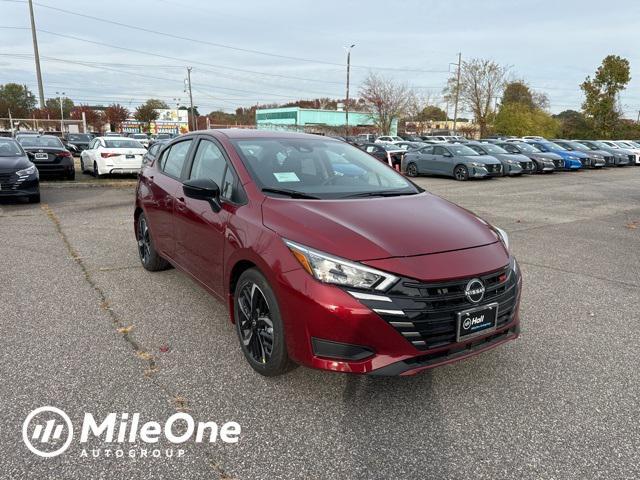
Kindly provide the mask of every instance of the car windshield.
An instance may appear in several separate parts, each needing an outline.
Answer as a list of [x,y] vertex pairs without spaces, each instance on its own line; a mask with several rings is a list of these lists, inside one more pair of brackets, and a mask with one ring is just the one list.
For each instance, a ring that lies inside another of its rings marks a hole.
[[141,139],[146,139],[148,138],[147,135],[143,134],[134,134],[130,136],[130,138]]
[[158,134],[156,137],[156,139],[166,139],[170,138],[170,135],[168,134]]
[[145,148],[138,141],[127,139],[105,139],[105,144],[106,148]]
[[486,144],[482,143],[481,148],[491,154],[491,153],[500,154],[508,153],[507,151],[500,147],[496,145],[487,143]]
[[527,143],[521,142],[513,142],[522,152],[531,153],[538,153],[541,151],[538,149],[534,146]]
[[257,185],[269,194],[278,194],[304,196],[312,198],[330,199],[347,198],[353,196],[383,196],[417,194],[421,191],[402,176],[365,152],[344,142],[320,139],[275,138],[234,139],[234,144]]
[[568,150],[567,149],[553,142],[547,142],[549,141],[545,142],[539,142],[543,145],[549,149],[566,150]]
[[22,136],[18,138],[18,142],[24,147],[29,148],[29,147],[52,148],[64,148],[59,138],[52,136]]
[[85,134],[71,134],[68,136],[68,140],[72,142],[87,142],[91,141],[93,137],[91,135]]
[[381,146],[383,148],[388,151],[394,151],[401,150],[401,149],[398,145],[389,143],[378,143],[377,145]]
[[18,144],[18,143],[11,139],[4,139],[0,138],[0,157],[5,157],[22,156],[23,153]]
[[456,156],[477,156],[480,154],[479,153],[472,149],[466,146],[462,145],[454,145],[450,146],[447,146],[448,150]]
[[590,149],[586,146],[578,142],[570,141],[572,142],[564,142],[572,148],[576,150],[583,151],[589,151]]

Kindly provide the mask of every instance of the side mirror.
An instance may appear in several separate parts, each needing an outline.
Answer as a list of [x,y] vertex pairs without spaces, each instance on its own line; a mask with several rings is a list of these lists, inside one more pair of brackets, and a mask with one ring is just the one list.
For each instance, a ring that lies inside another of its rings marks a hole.
[[208,202],[214,212],[218,213],[221,209],[219,197],[220,197],[220,190],[218,185],[212,179],[196,179],[192,180],[188,180],[183,183],[183,191],[186,196],[193,199],[204,200]]
[[453,155],[451,153],[447,152],[446,151],[443,155],[444,157],[451,158]]

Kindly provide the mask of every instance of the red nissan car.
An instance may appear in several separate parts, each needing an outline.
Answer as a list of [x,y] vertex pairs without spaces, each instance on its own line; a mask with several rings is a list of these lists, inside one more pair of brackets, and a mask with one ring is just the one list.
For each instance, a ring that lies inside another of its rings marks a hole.
[[230,319],[236,326],[240,347],[251,366],[262,375],[279,375],[297,364],[334,371],[388,375],[406,375],[471,356],[516,338],[519,333],[519,308],[521,277],[516,260],[510,253],[507,235],[468,211],[427,192],[370,155],[342,141],[312,135],[234,129],[195,132],[168,142],[154,161],[142,167],[136,192],[135,229],[141,261],[145,269],[155,271],[174,266],[194,278],[204,289],[228,304]]

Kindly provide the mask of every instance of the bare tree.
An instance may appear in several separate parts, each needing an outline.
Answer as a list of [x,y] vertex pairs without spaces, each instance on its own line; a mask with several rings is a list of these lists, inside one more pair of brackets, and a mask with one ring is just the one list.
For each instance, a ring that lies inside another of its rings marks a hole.
[[[473,114],[480,129],[481,137],[485,135],[491,117],[494,112],[494,103],[499,97],[503,89],[508,68],[488,59],[473,59],[462,62],[460,82],[459,100]],[[456,81],[449,81],[444,93],[449,98],[455,98],[456,90]]]
[[390,79],[378,75],[374,73],[370,73],[361,86],[360,91],[360,96],[376,127],[382,135],[389,135],[394,121],[407,113],[413,100],[414,94],[406,84],[399,84]]

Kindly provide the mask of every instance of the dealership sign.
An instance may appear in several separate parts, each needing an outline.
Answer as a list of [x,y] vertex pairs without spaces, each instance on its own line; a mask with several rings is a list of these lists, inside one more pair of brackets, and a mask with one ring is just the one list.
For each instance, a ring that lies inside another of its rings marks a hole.
[[[101,418],[97,418],[91,413],[85,412],[82,424],[79,430],[79,444],[85,444],[92,439],[97,439],[109,448],[91,448],[91,456],[96,457],[102,455],[119,457],[128,456],[132,458],[139,457],[179,456],[184,455],[184,450],[180,449],[175,453],[172,448],[164,449],[129,448],[143,443],[152,447],[164,440],[172,445],[181,445],[188,442],[199,443],[214,443],[219,439],[224,443],[237,443],[241,432],[241,426],[236,422],[226,422],[219,427],[215,422],[196,422],[190,414],[183,412],[173,414],[163,422],[151,421],[143,422],[139,413],[110,413]],[[32,410],[25,419],[22,430],[23,441],[29,450],[40,457],[49,458],[62,454],[69,448],[74,438],[74,426],[69,416],[59,408],[48,406]],[[81,456],[89,456],[89,452],[83,448]]]

